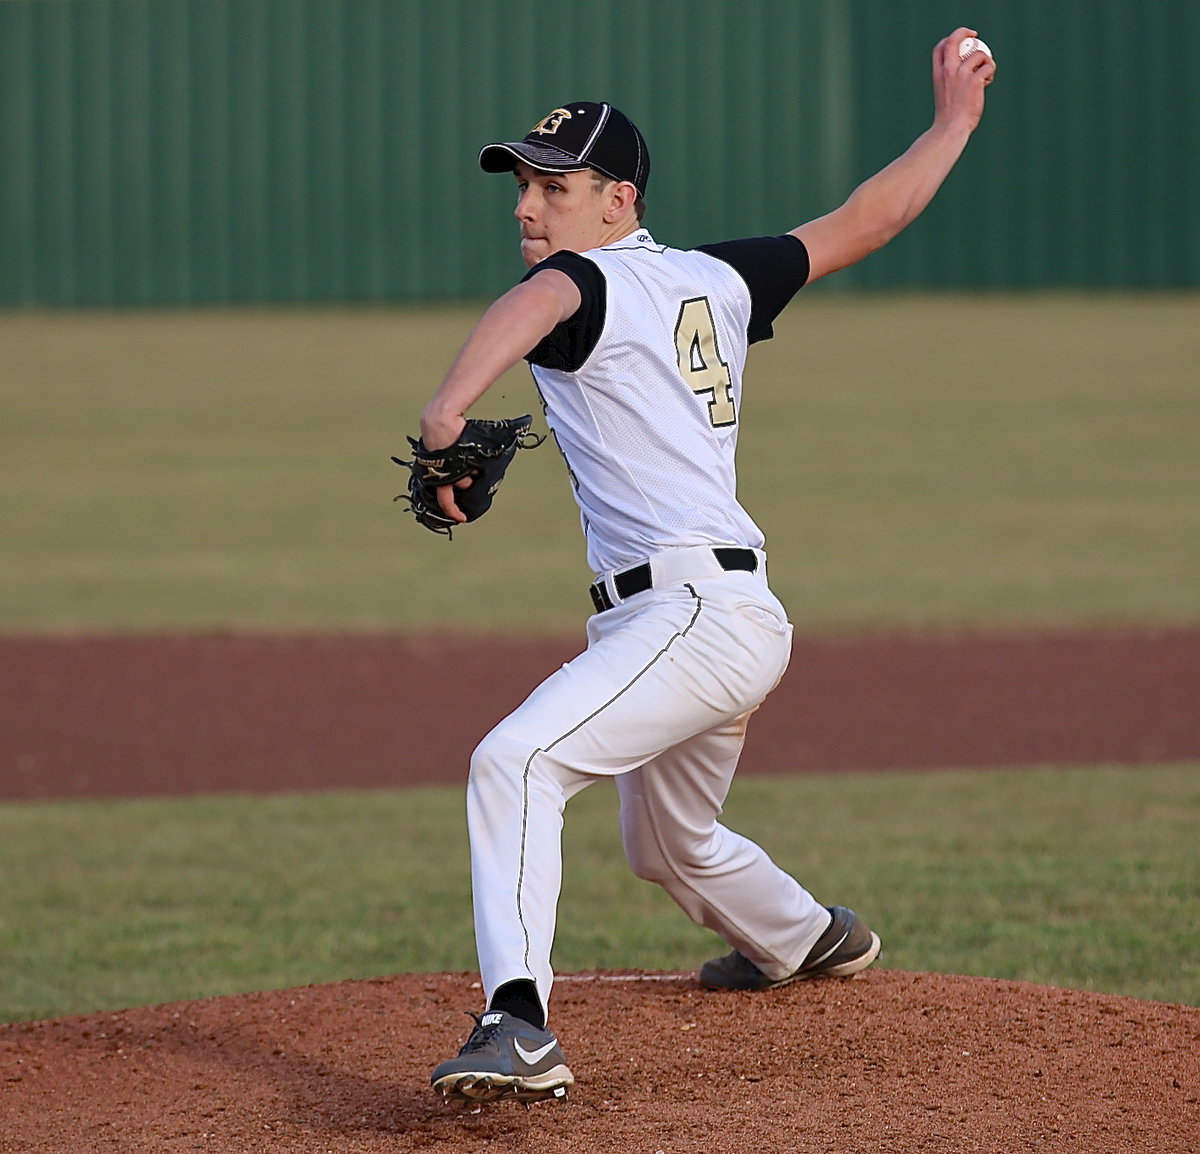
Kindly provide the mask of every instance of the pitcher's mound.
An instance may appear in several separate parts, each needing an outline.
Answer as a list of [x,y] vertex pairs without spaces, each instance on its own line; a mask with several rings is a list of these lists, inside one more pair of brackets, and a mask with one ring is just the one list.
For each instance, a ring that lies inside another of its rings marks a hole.
[[465,1039],[482,996],[472,975],[407,975],[0,1027],[0,1150],[61,1152],[284,1151],[291,1153],[509,1150],[542,1154],[679,1154],[689,1152],[823,1154],[1057,1152],[1180,1154],[1196,1150],[1200,1128],[1200,1009],[1009,982],[872,969],[854,980],[821,980],[762,994],[706,993],[687,975],[608,973],[563,976],[554,993],[553,1022],[578,1081],[567,1103],[493,1105],[474,1115],[440,1104],[428,1086],[429,1071]]

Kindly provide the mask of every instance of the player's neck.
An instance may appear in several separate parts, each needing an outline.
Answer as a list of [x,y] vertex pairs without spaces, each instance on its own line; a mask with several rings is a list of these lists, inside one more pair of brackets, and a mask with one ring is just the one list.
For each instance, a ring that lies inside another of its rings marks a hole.
[[594,247],[600,248],[615,244],[631,235],[639,229],[640,225],[635,215],[631,214],[605,229],[603,237]]

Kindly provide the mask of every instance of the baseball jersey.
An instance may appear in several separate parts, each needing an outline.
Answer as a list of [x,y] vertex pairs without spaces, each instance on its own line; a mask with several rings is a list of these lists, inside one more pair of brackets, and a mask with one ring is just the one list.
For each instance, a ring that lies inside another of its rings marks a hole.
[[552,431],[569,468],[587,545],[588,564],[596,574],[634,564],[663,549],[711,544],[762,548],[763,534],[737,500],[735,462],[744,369],[749,343],[772,336],[771,322],[808,278],[808,254],[795,237],[765,237],[682,250],[659,245],[641,228],[613,245],[579,254],[560,251],[537,265],[525,278],[551,267],[567,273],[580,289],[581,305],[574,315],[559,325],[527,356]]

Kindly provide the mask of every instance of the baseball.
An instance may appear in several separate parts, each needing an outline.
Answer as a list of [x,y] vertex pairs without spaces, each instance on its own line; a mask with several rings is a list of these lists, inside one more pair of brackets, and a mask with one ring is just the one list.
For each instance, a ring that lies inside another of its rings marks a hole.
[[968,37],[963,40],[959,47],[960,55],[960,59],[965,59],[976,51],[980,51],[991,57],[992,53],[989,47],[983,40],[976,37]]

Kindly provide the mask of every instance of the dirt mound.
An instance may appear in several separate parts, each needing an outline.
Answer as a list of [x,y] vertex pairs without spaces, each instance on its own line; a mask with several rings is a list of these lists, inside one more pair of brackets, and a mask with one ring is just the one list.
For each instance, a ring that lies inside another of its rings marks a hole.
[[555,1022],[578,1081],[567,1104],[493,1105],[474,1115],[440,1104],[428,1087],[429,1070],[464,1037],[480,995],[468,975],[411,975],[0,1027],[0,1150],[238,1153],[262,1149],[305,1154],[504,1149],[542,1154],[790,1151],[847,1154],[1040,1151],[1175,1154],[1194,1151],[1200,1128],[1200,1009],[1000,981],[873,970],[856,979],[811,982],[760,995],[704,992],[689,975],[567,975],[555,990]]

